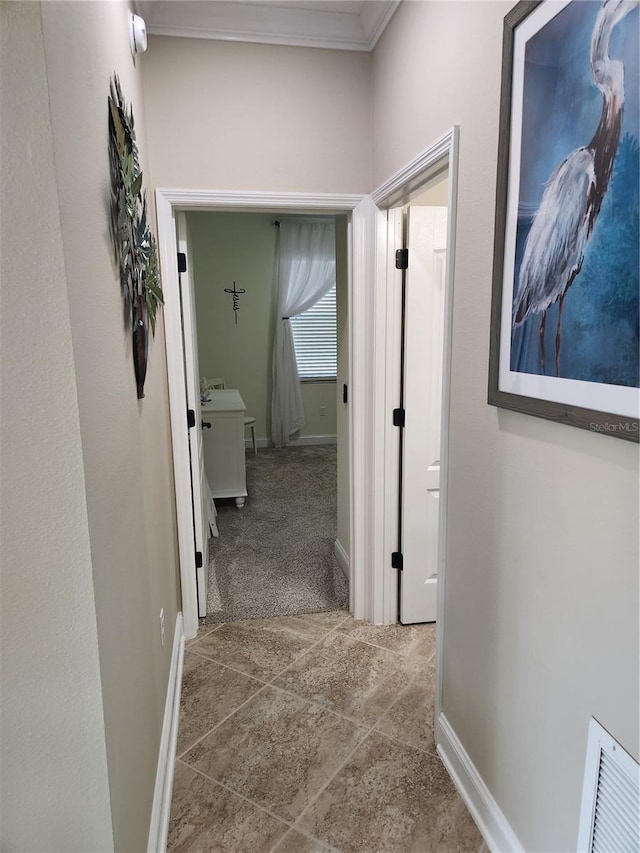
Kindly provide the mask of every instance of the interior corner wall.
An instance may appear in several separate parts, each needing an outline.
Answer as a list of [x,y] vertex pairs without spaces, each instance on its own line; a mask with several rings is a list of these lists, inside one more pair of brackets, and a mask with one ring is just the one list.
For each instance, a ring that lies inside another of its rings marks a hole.
[[[161,315],[154,339],[150,341],[144,400],[137,400],[131,348],[131,321],[126,319],[110,234],[110,176],[108,152],[108,98],[111,76],[118,73],[125,101],[132,106],[145,186],[150,189],[145,134],[145,119],[139,69],[130,55],[127,2],[72,2],[42,4],[44,50],[48,80],[77,390],[96,614],[114,841],[116,851],[146,850],[178,603],[177,542],[163,323]],[[164,610],[167,641],[161,645],[159,613]],[[55,454],[56,433],[51,434],[48,445]],[[77,626],[68,623],[64,628],[73,635]],[[47,421],[45,406],[36,415]],[[45,645],[54,647],[53,634]]]
[[[239,390],[247,408],[247,414],[256,417],[256,438],[271,441],[272,352],[275,310],[274,268],[276,245],[275,215],[271,213],[198,212],[187,213],[192,247],[200,376],[224,378],[227,387]],[[336,435],[336,382],[304,382],[301,386],[306,425],[292,438],[292,444],[299,438]],[[225,289],[233,287],[235,281],[237,289],[247,291],[238,297],[237,324],[231,296]],[[320,407],[324,407],[326,414],[320,417]]]
[[371,185],[370,53],[153,36],[142,61],[152,185],[169,188],[316,193],[367,193]]
[[40,3],[0,3],[1,205],[2,209],[1,302],[1,506],[0,621],[2,632],[0,770],[0,849],[8,851],[58,851],[62,853],[113,850],[113,843],[97,630],[74,361],[49,109]]
[[[589,717],[594,716],[637,760],[639,731],[638,447],[630,442],[491,407],[486,404],[503,16],[513,5],[498,2],[402,3],[374,51],[373,73],[373,172],[376,187],[456,123],[461,128],[453,315],[447,563],[442,711],[526,851],[575,851]],[[411,93],[412,109],[408,110],[402,93]]]

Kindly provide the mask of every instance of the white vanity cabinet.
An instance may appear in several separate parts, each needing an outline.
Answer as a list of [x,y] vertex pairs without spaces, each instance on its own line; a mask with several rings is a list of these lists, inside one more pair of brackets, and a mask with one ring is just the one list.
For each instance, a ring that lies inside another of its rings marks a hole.
[[202,404],[201,411],[203,424],[211,423],[211,428],[203,427],[205,467],[213,498],[234,498],[238,507],[243,507],[247,496],[246,481],[244,431],[244,421],[245,405],[238,390],[232,389],[223,389],[210,391],[211,400]]

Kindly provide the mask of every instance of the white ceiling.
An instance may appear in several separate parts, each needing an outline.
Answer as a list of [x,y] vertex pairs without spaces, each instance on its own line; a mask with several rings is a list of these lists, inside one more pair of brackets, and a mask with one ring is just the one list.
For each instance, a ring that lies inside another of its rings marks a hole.
[[401,0],[137,0],[135,6],[138,13],[144,18],[150,34],[266,43],[366,51],[372,50]]

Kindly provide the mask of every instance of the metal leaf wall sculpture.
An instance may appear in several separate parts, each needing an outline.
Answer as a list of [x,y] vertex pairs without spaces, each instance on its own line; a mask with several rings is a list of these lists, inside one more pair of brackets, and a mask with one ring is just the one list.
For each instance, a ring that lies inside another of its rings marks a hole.
[[154,335],[158,308],[164,303],[159,280],[156,244],[147,220],[146,194],[142,189],[142,176],[135,137],[133,111],[125,105],[118,77],[114,74],[110,87],[109,105],[109,153],[111,177],[111,229],[126,311],[131,323],[134,366],[138,398],[144,397],[144,383],[146,374],[148,347],[148,324]]

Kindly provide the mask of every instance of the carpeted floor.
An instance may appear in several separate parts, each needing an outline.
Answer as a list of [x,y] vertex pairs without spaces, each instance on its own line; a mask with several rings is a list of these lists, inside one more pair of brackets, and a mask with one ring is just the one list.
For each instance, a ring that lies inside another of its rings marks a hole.
[[237,509],[233,501],[217,501],[219,537],[211,540],[207,605],[207,622],[216,622],[337,610],[348,607],[348,583],[334,556],[336,532],[336,446],[324,445],[279,449],[261,449],[258,454],[247,453],[247,487],[249,494],[244,509]]

